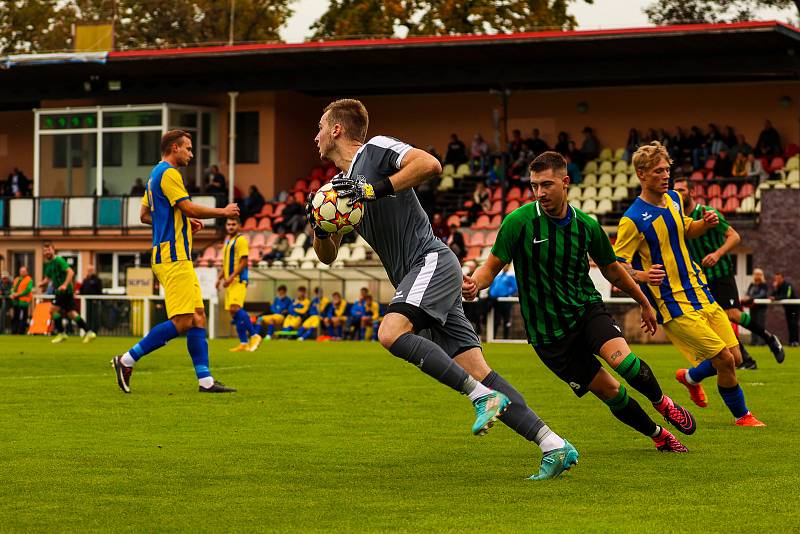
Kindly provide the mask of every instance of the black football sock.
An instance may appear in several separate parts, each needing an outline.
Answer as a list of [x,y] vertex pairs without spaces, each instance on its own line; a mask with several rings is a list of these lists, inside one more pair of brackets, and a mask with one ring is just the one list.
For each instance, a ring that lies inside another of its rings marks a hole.
[[464,369],[457,364],[445,353],[443,349],[431,341],[421,336],[408,332],[396,339],[389,350],[394,355],[418,367],[425,373],[442,383],[463,394],[468,394],[473,391],[477,383]]
[[647,415],[635,399],[629,397],[624,385],[620,383],[619,393],[614,398],[604,401],[608,406],[615,417],[622,422],[637,431],[649,437],[654,437],[658,429],[656,423]]
[[663,394],[659,384],[648,364],[638,358],[635,354],[631,353],[617,366],[616,370],[635,390],[646,396],[651,403],[657,403],[661,401]]
[[523,396],[509,383],[493,370],[481,381],[485,386],[489,388],[500,392],[504,394],[511,400],[511,404],[498,419],[526,439],[538,443],[537,437],[545,424],[539,417],[539,416],[528,407]]
[[85,333],[90,330],[88,326],[82,317],[81,317],[78,313],[73,320],[79,328],[83,329]]

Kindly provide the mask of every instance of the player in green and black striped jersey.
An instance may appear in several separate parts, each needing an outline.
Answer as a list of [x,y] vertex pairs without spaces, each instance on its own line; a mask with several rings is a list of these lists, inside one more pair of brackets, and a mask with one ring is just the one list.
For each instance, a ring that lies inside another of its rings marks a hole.
[[[753,321],[748,313],[741,310],[738,287],[735,280],[733,262],[728,253],[741,242],[740,236],[719,211],[709,206],[699,204],[695,201],[694,193],[690,188],[686,177],[679,177],[674,180],[674,189],[680,193],[684,203],[684,212],[695,220],[702,219],[704,211],[714,211],[719,219],[719,224],[700,237],[687,241],[687,246],[694,261],[702,266],[711,294],[724,310],[732,323],[743,326],[755,334],[763,338],[778,362],[782,363],[785,357],[784,349],[778,337],[765,330],[763,326]],[[747,352],[744,346],[740,341],[740,349],[743,361],[738,364],[739,369],[756,369],[757,365]]]
[[589,255],[607,279],[635,299],[641,308],[642,328],[652,334],[656,332],[656,314],[643,292],[618,262],[608,237],[596,220],[568,204],[567,193],[569,182],[564,158],[556,152],[544,152],[530,164],[531,180],[535,201],[514,211],[503,222],[488,260],[471,277],[465,276],[462,291],[465,298],[473,299],[481,289],[487,287],[506,264],[513,262],[518,288],[520,307],[530,343],[543,362],[580,397],[590,391],[605,403],[619,420],[652,439],[660,451],[683,452],[687,450],[671,433],[656,424],[627,392],[625,387],[603,368],[595,355],[600,356],[635,389],[647,397],[657,411],[686,435],[695,432],[696,424],[691,414],[662,393],[659,383],[648,365],[631,351],[618,326],[606,309],[589,275]]

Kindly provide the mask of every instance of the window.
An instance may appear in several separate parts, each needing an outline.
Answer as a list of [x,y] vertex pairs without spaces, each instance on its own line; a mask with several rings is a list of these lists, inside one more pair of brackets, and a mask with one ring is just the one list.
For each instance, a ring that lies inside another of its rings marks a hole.
[[72,160],[70,167],[82,167],[82,135],[57,135],[53,137],[53,153],[52,168],[67,168],[68,154],[71,154]]
[[113,253],[98,253],[95,255],[96,271],[98,276],[101,280],[105,292],[116,294],[120,293],[124,293],[126,285],[127,267],[133,267],[146,266],[149,257],[149,253],[124,252],[115,252]]
[[103,151],[103,163],[104,167],[118,167],[122,166],[122,162],[123,134],[119,133],[106,133],[102,135]]
[[24,266],[27,268],[29,275],[33,276],[35,272],[35,253],[32,251],[15,251],[11,253],[11,274],[12,278],[18,275],[20,267]]
[[152,166],[157,164],[160,160],[160,148],[161,132],[157,131],[138,132],[138,166]]
[[236,112],[236,134],[235,155],[236,163],[259,163],[259,112]]

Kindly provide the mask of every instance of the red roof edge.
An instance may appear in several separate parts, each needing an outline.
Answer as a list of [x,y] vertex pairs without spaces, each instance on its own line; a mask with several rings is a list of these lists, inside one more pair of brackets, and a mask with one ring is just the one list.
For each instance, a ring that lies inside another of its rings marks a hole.
[[703,33],[749,29],[783,28],[799,34],[800,29],[790,25],[776,21],[750,21],[745,22],[722,24],[690,24],[654,27],[643,27],[593,30],[549,31],[488,35],[436,36],[412,37],[403,39],[393,38],[290,43],[269,43],[159,49],[138,50],[110,52],[108,56],[109,60],[118,59],[192,55],[209,55],[277,50],[292,50],[372,47],[377,46],[404,46],[418,44],[487,42],[499,42],[513,40],[553,39],[642,35],[654,35],[674,33]]

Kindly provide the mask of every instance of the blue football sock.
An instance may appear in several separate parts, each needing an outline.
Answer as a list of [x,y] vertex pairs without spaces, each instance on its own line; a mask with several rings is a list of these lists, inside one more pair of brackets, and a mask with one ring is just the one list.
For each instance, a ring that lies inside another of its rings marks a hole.
[[132,358],[137,361],[142,357],[163,346],[169,341],[179,335],[179,334],[174,324],[170,319],[157,325],[141,340],[128,351]]
[[359,340],[364,340],[365,336],[365,329],[363,326],[359,331]]
[[688,373],[691,379],[694,383],[699,384],[703,380],[712,376],[716,376],[717,372],[710,359],[703,361],[695,367],[688,370]]
[[250,322],[249,317],[245,311],[240,308],[234,316],[236,327],[237,333],[239,337],[241,343],[248,343],[249,332],[248,323]]
[[269,324],[268,326],[267,333],[268,336],[272,336],[274,332],[274,326],[273,324]]
[[246,324],[249,336],[252,336],[258,333],[258,329],[255,324],[251,321],[250,317],[245,311],[246,319]]
[[306,331],[306,329],[302,327],[300,327],[297,331],[297,338],[304,338],[304,335]]
[[304,330],[302,334],[301,335],[300,332],[298,337],[301,337],[306,340],[311,338],[315,331],[315,329],[311,328],[307,328],[309,329],[302,329]]
[[343,329],[342,325],[339,325],[336,330],[336,337],[341,338],[343,337]]
[[194,327],[187,332],[187,347],[193,363],[197,378],[200,379],[210,377],[208,350],[208,345],[206,337],[206,331],[204,328]]
[[332,324],[327,327],[327,335],[330,337],[334,337],[334,328]]
[[728,387],[718,386],[718,390],[726,405],[734,416],[735,418],[739,419],[748,413],[743,392],[740,386],[737,384],[736,386]]

